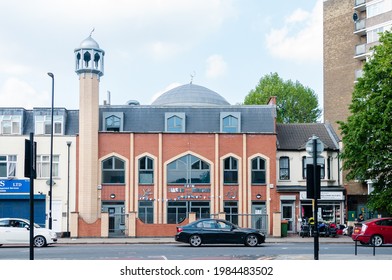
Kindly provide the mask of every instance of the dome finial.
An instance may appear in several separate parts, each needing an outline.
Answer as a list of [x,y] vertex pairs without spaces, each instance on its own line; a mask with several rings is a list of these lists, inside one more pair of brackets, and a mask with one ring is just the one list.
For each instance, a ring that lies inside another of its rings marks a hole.
[[89,37],[91,37],[93,32],[95,31],[95,30],[94,26],[92,30],[90,33]]
[[193,78],[196,76],[196,72],[194,70],[192,74],[190,74],[191,79],[190,84],[194,83],[193,82]]

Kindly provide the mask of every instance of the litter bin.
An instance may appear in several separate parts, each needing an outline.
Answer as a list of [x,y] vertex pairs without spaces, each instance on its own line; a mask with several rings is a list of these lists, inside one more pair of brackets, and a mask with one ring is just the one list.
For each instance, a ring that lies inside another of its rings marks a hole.
[[282,220],[281,223],[281,237],[287,237],[288,225],[288,221],[286,220]]

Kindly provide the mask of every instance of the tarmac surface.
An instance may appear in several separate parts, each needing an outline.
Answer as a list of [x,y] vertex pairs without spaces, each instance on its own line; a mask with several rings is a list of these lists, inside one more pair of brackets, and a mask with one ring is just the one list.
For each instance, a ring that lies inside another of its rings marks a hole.
[[[119,237],[97,238],[59,238],[57,243],[60,244],[172,244],[179,244],[174,240],[174,237]],[[369,254],[358,254],[356,255],[353,253],[349,254],[319,254],[319,260],[392,260],[392,254],[378,254],[379,248],[376,247],[375,255],[373,256],[373,251],[371,247],[369,247]],[[284,237],[277,237],[267,236],[266,243],[314,243],[314,237],[307,237],[303,238],[295,234]],[[336,237],[319,237],[319,244],[352,244],[354,253],[354,251],[355,242],[348,236],[340,235]],[[269,257],[265,259],[286,260],[314,260],[314,255],[299,255],[290,254],[286,255],[279,255]],[[382,250],[392,250],[392,246],[388,248],[382,248]]]

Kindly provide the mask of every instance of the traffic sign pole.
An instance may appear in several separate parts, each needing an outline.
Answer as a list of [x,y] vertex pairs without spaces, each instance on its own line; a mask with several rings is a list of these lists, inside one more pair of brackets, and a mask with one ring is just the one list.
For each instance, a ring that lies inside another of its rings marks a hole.
[[313,177],[314,197],[314,207],[313,211],[314,215],[314,227],[315,225],[314,234],[314,260],[318,260],[319,258],[319,239],[318,220],[318,201],[317,197],[318,189],[317,191],[318,185],[318,181],[317,183],[318,178],[317,173],[317,157],[318,153],[317,148],[317,140],[319,139],[314,136],[312,139],[313,141]]

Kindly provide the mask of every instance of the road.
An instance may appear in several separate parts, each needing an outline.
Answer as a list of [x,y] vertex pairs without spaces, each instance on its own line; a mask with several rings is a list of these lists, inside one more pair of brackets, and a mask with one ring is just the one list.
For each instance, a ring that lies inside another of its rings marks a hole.
[[[253,248],[243,246],[225,245],[213,245],[209,246],[205,245],[200,247],[194,248],[186,244],[179,244],[176,243],[172,244],[58,244],[43,248],[34,248],[34,259],[39,260],[245,260],[268,259],[313,259],[314,255],[314,247],[312,243],[267,243],[257,247]],[[319,259],[321,260],[327,256],[333,255],[335,259],[355,259],[373,259],[373,249],[369,247],[358,246],[358,255],[354,256],[354,248],[353,244],[332,244],[320,244]],[[0,248],[0,260],[29,260],[29,246],[4,246]],[[385,247],[381,248],[376,248],[376,257],[383,259],[392,259],[392,247]]]

